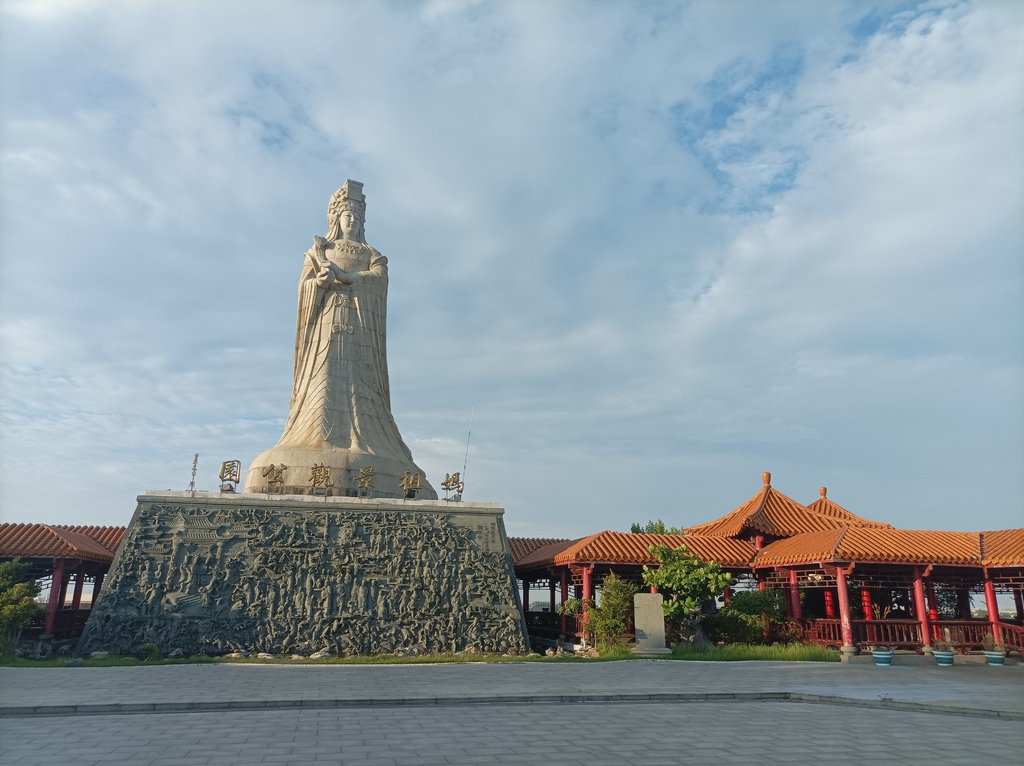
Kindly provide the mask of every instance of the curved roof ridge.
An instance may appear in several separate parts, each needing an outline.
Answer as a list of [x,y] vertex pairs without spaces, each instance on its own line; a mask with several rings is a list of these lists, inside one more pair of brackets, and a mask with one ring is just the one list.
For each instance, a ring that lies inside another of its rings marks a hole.
[[785,495],[771,485],[771,475],[767,472],[763,475],[764,485],[760,490],[737,509],[711,522],[686,528],[686,534],[714,536],[737,537],[746,529],[777,537],[787,537],[806,532],[843,526],[844,520],[817,512]]
[[845,537],[850,527],[846,525],[838,536],[834,545],[832,549],[832,556],[834,560],[836,558],[837,552]]
[[856,515],[827,497],[827,491],[826,487],[820,487],[820,498],[804,506],[811,511],[830,518],[835,518],[855,526],[860,526],[886,528],[894,528],[890,524],[875,521]]

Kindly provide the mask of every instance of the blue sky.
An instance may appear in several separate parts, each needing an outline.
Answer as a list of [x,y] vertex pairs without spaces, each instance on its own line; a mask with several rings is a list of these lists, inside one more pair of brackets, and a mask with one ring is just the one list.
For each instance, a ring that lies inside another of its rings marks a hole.
[[790,3],[722,2],[148,3],[8,0],[0,5],[0,380],[0,512],[4,521],[126,524],[139,492],[187,486],[193,452],[200,452],[199,488],[213,489],[221,460],[250,460],[277,441],[288,411],[298,270],[312,235],[325,233],[326,200],[349,177],[366,183],[368,240],[390,260],[389,359],[395,416],[403,435],[432,481],[462,467],[470,412],[476,408],[465,498],[500,502],[510,535],[575,536],[658,517],[687,526],[731,511],[759,488],[764,469],[783,493],[810,503],[821,484],[850,511],[910,528],[989,529],[1024,525],[1024,141],[1024,6],[1011,2]]

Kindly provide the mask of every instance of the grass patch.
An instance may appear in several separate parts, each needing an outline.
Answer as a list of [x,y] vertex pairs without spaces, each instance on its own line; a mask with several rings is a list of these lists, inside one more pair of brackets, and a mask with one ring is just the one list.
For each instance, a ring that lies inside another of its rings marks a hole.
[[[154,659],[140,660],[133,657],[111,657],[99,659],[82,659],[80,667],[94,668],[111,667],[140,667],[161,665],[210,664],[257,664],[291,666],[304,665],[397,665],[478,663],[501,664],[532,662],[553,663],[586,663],[616,661],[638,658],[632,652],[633,644],[619,644],[601,649],[599,658],[586,658],[569,655],[550,657],[537,655],[509,656],[494,654],[425,654],[413,656],[398,656],[387,654],[359,656],[346,658],[332,657],[315,660],[310,659],[292,660],[287,654],[273,659],[208,657],[200,656],[178,659]],[[836,662],[840,660],[838,652],[815,646],[797,644],[765,646],[736,644],[700,649],[681,644],[676,646],[671,655],[655,655],[644,659],[721,661],[793,661]],[[47,660],[29,660],[6,656],[0,658],[0,667],[37,668],[64,668],[67,660],[62,658]]]
[[742,644],[729,644],[704,648],[697,648],[684,644],[679,644],[672,651],[671,658],[679,660],[723,661],[791,661],[814,662],[840,662],[840,656],[838,652],[820,646],[799,644],[773,645],[769,646]]

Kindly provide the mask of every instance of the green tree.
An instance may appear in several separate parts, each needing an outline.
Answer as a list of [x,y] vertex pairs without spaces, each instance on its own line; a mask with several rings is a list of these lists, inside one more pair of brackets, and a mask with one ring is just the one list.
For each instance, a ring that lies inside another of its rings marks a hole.
[[588,608],[588,629],[593,635],[594,643],[600,647],[607,647],[620,640],[633,616],[633,597],[638,589],[634,583],[623,579],[611,572],[604,579],[601,586],[599,603]]
[[702,601],[717,596],[732,582],[732,576],[722,571],[718,562],[705,562],[690,553],[684,544],[672,550],[667,545],[649,546],[648,551],[660,561],[657,567],[643,566],[643,581],[665,596],[664,609],[666,617],[678,625],[698,611]]
[[682,535],[685,531],[679,527],[666,527],[664,521],[659,518],[657,521],[650,520],[644,525],[637,523],[631,524],[631,533],[662,534],[667,534]]
[[32,619],[40,609],[35,600],[40,586],[28,577],[28,565],[16,558],[0,564],[0,653],[7,654],[13,650],[20,636],[21,631]]

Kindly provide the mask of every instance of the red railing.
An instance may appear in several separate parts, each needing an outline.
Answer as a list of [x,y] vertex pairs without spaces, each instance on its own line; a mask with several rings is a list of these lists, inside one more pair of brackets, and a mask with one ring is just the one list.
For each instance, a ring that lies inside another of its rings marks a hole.
[[801,629],[801,642],[806,643],[823,646],[833,646],[837,648],[843,645],[841,626],[841,621],[837,619],[804,619],[799,621]]
[[943,641],[951,643],[957,652],[966,653],[973,649],[980,649],[986,635],[992,632],[992,624],[984,620],[939,620],[931,623],[933,642]]
[[1024,656],[1024,627],[1006,623],[1000,621],[999,626],[1002,637],[1002,644],[1007,651],[1015,651]]
[[[66,638],[80,635],[83,630],[91,612],[88,608],[75,610],[69,609],[58,609],[54,616],[53,634],[59,638]],[[24,635],[28,637],[34,637],[44,632],[46,612],[41,609],[25,629]]]
[[[858,646],[875,645],[919,650],[923,647],[921,624],[915,620],[890,620],[851,620],[854,644]],[[947,641],[953,645],[956,651],[964,653],[981,648],[986,635],[992,632],[992,624],[984,620],[943,620],[931,622],[932,642]],[[841,622],[836,619],[804,619],[800,621],[802,643],[838,647],[842,645]],[[1003,646],[1008,650],[1024,654],[1024,627],[1000,621],[999,626]]]
[[917,649],[923,645],[921,623],[915,620],[902,620],[886,619],[884,620],[851,620],[854,644],[858,646],[869,645],[877,645],[898,648],[908,648]]
[[[853,643],[857,646],[874,645],[916,649],[922,647],[922,635],[920,623],[914,620],[852,620]],[[839,619],[800,620],[801,630],[801,640],[805,643],[838,647],[843,646],[841,623]]]
[[[525,616],[529,634],[540,638],[555,639],[562,635],[562,616],[556,613],[546,612],[527,612]],[[565,638],[570,641],[579,636],[578,630],[577,619],[574,615],[567,615],[565,619],[566,623]]]

